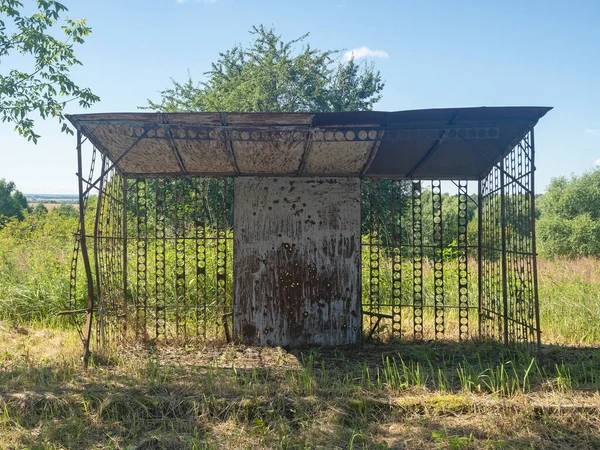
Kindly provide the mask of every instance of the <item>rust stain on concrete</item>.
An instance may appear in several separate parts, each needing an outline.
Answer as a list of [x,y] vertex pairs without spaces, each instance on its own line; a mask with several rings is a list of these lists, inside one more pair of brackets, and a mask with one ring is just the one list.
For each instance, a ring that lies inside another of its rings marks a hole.
[[361,333],[360,292],[360,180],[356,178],[274,178],[243,177],[235,179],[234,256],[235,295],[234,332],[238,339],[248,344],[293,346],[310,344],[329,345],[343,345],[357,342]]

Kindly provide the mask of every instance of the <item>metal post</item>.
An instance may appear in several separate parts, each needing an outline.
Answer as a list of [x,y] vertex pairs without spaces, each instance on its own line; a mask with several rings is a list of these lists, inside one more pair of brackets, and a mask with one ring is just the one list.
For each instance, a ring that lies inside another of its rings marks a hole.
[[534,292],[534,302],[536,326],[535,330],[537,342],[538,351],[541,351],[541,332],[539,310],[538,283],[537,270],[537,259],[536,236],[535,198],[535,191],[534,174],[536,169],[535,164],[535,152],[534,129],[532,128],[530,132],[530,146],[531,152],[530,156],[531,162],[531,170],[530,174],[531,178],[531,215],[532,237],[532,250],[533,270]]
[[483,269],[483,259],[482,243],[483,211],[483,206],[482,183],[480,179],[478,182],[478,207],[477,211],[478,217],[478,285],[478,316],[479,338],[482,338],[483,297],[483,277],[482,273]]
[[506,250],[507,252],[506,243],[506,205],[505,182],[505,169],[504,158],[502,158],[500,162],[501,168],[500,178],[501,182],[501,232],[502,270],[502,290],[503,312],[503,322],[504,344],[508,345],[508,309],[507,286],[507,265]]
[[123,245],[123,301],[124,317],[122,335],[124,338],[127,334],[128,313],[128,300],[127,296],[128,282],[128,252],[127,211],[127,206],[128,179],[124,174],[123,179],[123,225],[122,223]]
[[90,340],[93,316],[94,302],[94,293],[93,278],[87,249],[85,225],[85,208],[82,172],[82,153],[81,132],[77,131],[77,138],[78,177],[79,201],[80,236],[79,236],[83,260],[86,274],[88,299],[86,324],[85,326],[83,343],[84,347],[83,360],[84,367],[87,369],[90,355]]
[[[99,250],[98,246],[99,242],[100,221],[103,198],[103,193],[104,177],[100,180],[94,229],[94,260],[95,266],[96,288],[98,303],[99,307],[98,314],[98,321],[102,322],[100,309],[101,299],[100,267],[99,256]],[[106,162],[106,156],[103,154],[102,159],[101,171],[104,171]],[[99,330],[102,336],[97,336],[97,341],[99,337],[103,337],[103,330]]]

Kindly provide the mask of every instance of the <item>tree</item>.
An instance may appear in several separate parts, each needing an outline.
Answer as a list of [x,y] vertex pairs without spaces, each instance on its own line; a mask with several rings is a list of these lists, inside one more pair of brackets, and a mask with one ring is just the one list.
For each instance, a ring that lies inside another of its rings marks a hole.
[[43,215],[47,213],[48,213],[48,209],[46,207],[43,203],[38,203],[32,211],[34,215]]
[[562,177],[552,179],[547,193],[542,196],[539,206],[540,214],[537,230],[541,252],[553,256],[600,256],[600,167],[579,176],[573,176],[569,179]]
[[[172,87],[162,91],[160,102],[149,101],[145,108],[163,112],[194,111],[285,112],[321,112],[370,110],[380,98],[384,85],[380,74],[371,64],[358,64],[352,59],[348,61],[335,61],[340,52],[317,50],[304,43],[310,34],[286,42],[272,30],[261,25],[249,31],[255,39],[247,49],[239,45],[219,55],[217,62],[213,63],[205,82],[195,82],[190,75],[185,83],[172,80]],[[295,47],[299,44],[304,44],[300,50]]]
[[[0,73],[0,117],[2,121],[14,124],[16,131],[35,144],[40,136],[34,132],[34,122],[32,115],[37,112],[43,120],[49,117],[58,118],[62,131],[72,134],[65,120],[63,112],[68,102],[77,101],[80,106],[86,108],[99,101],[99,97],[92,93],[90,89],[80,87],[70,79],[70,68],[82,63],[75,57],[74,45],[84,43],[84,37],[91,33],[91,28],[87,26],[85,19],[75,20],[66,18],[59,28],[59,19],[61,14],[68,11],[64,5],[54,0],[37,0],[37,13],[28,16],[23,13],[24,6],[19,0],[0,0],[0,62],[8,57],[14,57],[16,53],[24,56],[22,67],[9,69],[7,73]],[[60,34],[64,35],[64,41],[53,37]]]
[[24,219],[24,214],[28,209],[28,204],[26,199],[22,193],[16,189],[14,182],[8,182],[4,179],[0,179],[0,226],[8,219],[13,218],[20,220]]

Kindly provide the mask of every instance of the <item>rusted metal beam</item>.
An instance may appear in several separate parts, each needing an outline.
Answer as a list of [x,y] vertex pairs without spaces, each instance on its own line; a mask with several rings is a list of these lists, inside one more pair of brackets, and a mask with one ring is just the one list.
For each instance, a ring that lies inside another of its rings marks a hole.
[[[101,270],[99,260],[99,232],[100,228],[101,212],[103,205],[103,192],[104,178],[102,178],[98,188],[99,192],[98,196],[95,220],[94,225],[94,236],[93,240],[94,252],[94,265],[96,281],[96,297],[98,305],[100,306],[102,302],[101,277]],[[101,172],[103,172],[106,164],[107,157],[104,154],[102,157]],[[98,315],[100,316],[100,311],[98,311]]]
[[314,130],[308,129],[305,134],[306,134],[306,141],[304,150],[298,168],[296,172],[296,176],[304,175],[306,168],[306,164],[312,148],[313,139],[311,137],[312,134],[314,134]]
[[[423,164],[429,160],[434,153],[437,148],[441,145],[446,138],[450,138],[450,132],[447,128],[441,132],[439,137],[426,153],[417,163],[413,168],[406,173],[405,178],[412,178],[414,174]],[[458,116],[460,114],[458,113],[453,116],[453,118],[448,122],[448,126],[452,125]],[[459,133],[457,131],[456,135],[459,139],[463,140],[463,137],[459,136]]]
[[[377,152],[381,144],[381,141],[375,141],[363,166],[360,172],[360,177],[363,177],[369,169],[373,161],[377,154]],[[381,132],[382,134],[385,132]]]
[[145,138],[148,131],[147,128],[136,140],[136,141],[131,144],[119,157],[115,159],[109,167],[103,171],[100,175],[83,193],[83,195],[87,195],[91,189],[97,185],[100,180],[114,168],[116,167],[118,168],[117,164],[144,138]]
[[226,113],[220,113],[221,124],[225,129],[225,136],[226,144],[230,153],[234,168],[235,168],[235,174],[238,175],[240,174],[240,171],[235,154],[231,137],[230,133],[228,132],[226,128],[228,124],[227,117]]
[[85,224],[85,204],[84,199],[85,193],[83,189],[83,179],[81,175],[82,171],[82,159],[81,132],[77,132],[77,149],[78,171],[79,175],[78,179],[79,197],[80,240],[81,250],[86,274],[88,302],[87,309],[87,316],[84,333],[84,344],[83,363],[86,369],[88,365],[90,356],[90,341],[93,317],[94,305],[94,291],[93,278],[89,258],[86,239]]

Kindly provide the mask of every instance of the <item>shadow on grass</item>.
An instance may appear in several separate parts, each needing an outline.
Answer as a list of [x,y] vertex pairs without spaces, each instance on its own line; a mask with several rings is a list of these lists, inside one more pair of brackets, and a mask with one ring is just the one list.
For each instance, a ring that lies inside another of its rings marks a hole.
[[429,448],[594,448],[598,446],[600,402],[591,393],[600,390],[600,348],[545,346],[537,357],[521,349],[512,349],[490,342],[435,342],[393,342],[383,345],[373,343],[341,348],[306,348],[290,350],[236,346],[178,349],[147,347],[123,349],[113,355],[96,355],[93,366],[86,372],[72,364],[49,361],[14,361],[0,370],[0,442],[7,447],[52,448],[220,448]]

